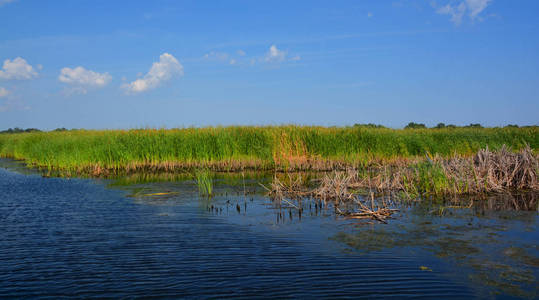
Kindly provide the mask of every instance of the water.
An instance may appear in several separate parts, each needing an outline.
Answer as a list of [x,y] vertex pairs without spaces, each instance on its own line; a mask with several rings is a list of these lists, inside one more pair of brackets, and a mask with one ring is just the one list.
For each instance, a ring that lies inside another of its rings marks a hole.
[[198,197],[194,182],[187,180],[146,183],[140,180],[105,181],[78,179],[44,178],[12,162],[2,160],[0,173],[0,297],[12,298],[29,297],[104,297],[223,298],[344,298],[403,297],[448,298],[537,297],[538,256],[537,241],[537,211],[495,211],[487,207],[449,208],[441,211],[438,206],[423,203],[400,207],[401,211],[387,224],[364,224],[338,218],[327,208],[320,210],[306,203],[301,219],[297,210],[280,207],[258,192],[244,196],[243,191],[256,189],[258,180],[246,180],[245,184],[230,186],[225,179],[217,182],[215,198],[207,199]]

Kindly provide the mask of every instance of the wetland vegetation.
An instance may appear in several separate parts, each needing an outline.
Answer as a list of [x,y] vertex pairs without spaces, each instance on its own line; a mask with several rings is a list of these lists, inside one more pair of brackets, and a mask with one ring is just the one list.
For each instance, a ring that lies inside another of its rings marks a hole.
[[424,157],[426,153],[447,158],[455,155],[470,156],[487,147],[494,150],[506,145],[512,150],[517,151],[529,145],[534,152],[539,148],[539,127],[474,128],[404,129],[375,128],[362,126],[344,127],[282,126],[254,127],[250,126],[220,127],[171,129],[109,130],[78,130],[0,134],[0,156],[26,160],[29,165],[71,171],[89,171],[99,174],[116,171],[146,169],[167,171],[200,167],[208,167],[214,170],[231,171],[246,169],[269,170],[331,170],[352,166],[366,166],[377,162],[408,161],[418,157]]
[[[6,194],[1,196],[7,208],[6,246],[19,250],[18,241],[29,242],[24,239],[10,240],[22,219],[54,210],[62,223],[55,224],[57,218],[39,217],[39,227],[78,228],[73,234],[84,235],[85,239],[68,239],[62,246],[77,249],[68,251],[80,257],[80,247],[92,250],[83,257],[112,257],[123,265],[137,266],[142,250],[156,262],[150,265],[156,270],[167,269],[167,280],[192,282],[195,287],[187,289],[187,293],[200,292],[199,274],[184,271],[202,268],[207,261],[211,261],[205,274],[219,278],[249,268],[260,274],[275,274],[264,267],[269,265],[279,270],[271,286],[264,286],[264,290],[285,286],[301,277],[307,278],[310,293],[319,289],[310,285],[319,274],[329,277],[332,286],[338,285],[340,295],[357,293],[357,282],[373,281],[366,285],[396,295],[403,293],[428,293],[466,297],[491,297],[502,296],[535,298],[538,292],[536,286],[538,253],[536,245],[538,194],[536,190],[517,189],[518,193],[509,193],[508,185],[518,183],[533,171],[525,161],[537,159],[530,147],[515,152],[501,146],[497,151],[481,150],[474,155],[444,158],[439,154],[411,159],[412,164],[397,162],[390,179],[368,175],[374,169],[350,169],[321,172],[275,172],[271,170],[247,170],[240,172],[216,172],[207,168],[187,169],[175,172],[133,172],[97,180],[61,179],[1,172],[0,181]],[[500,193],[462,194],[427,193],[424,184],[446,174],[454,164],[470,167],[478,176],[483,169],[489,176],[480,175],[478,186],[501,186]],[[413,199],[411,191],[395,188],[399,172],[423,174],[417,177],[418,196]],[[20,169],[24,162],[0,159],[5,168],[37,174],[49,174],[47,169]],[[114,280],[129,285],[131,276],[146,275],[147,265],[141,270],[122,271]],[[84,283],[58,272],[55,279],[72,290]],[[244,280],[254,280],[248,287],[263,285],[267,278],[247,272]],[[32,277],[31,271],[11,272],[13,279]],[[49,260],[33,259],[32,264],[39,267],[49,264]],[[9,294],[17,289],[11,285],[4,288]],[[87,230],[87,224],[93,224],[100,230]],[[57,260],[50,260],[50,269],[57,265]],[[105,236],[106,246],[100,244]]]
[[107,176],[140,172],[193,172],[203,194],[211,194],[211,182],[208,178],[209,171],[235,172],[248,170],[270,172],[310,171],[321,172],[347,172],[353,188],[402,191],[408,197],[487,193],[518,189],[537,190],[539,128],[535,126],[525,127],[484,128],[475,123],[465,127],[447,126],[443,123],[431,129],[412,122],[404,129],[390,129],[371,124],[348,127],[286,126],[247,126],[169,129],[109,130],[57,130],[46,132],[18,130],[0,135],[0,156],[25,161],[26,165],[58,172],[66,176]]

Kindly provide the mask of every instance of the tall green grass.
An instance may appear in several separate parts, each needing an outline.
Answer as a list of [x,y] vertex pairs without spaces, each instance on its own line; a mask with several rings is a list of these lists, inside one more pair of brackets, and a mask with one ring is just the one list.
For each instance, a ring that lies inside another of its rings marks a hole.
[[414,198],[428,194],[437,196],[444,195],[454,187],[440,165],[427,161],[414,164],[410,168],[412,169],[412,173],[410,177],[403,176],[403,183],[405,192],[409,197]]
[[151,129],[121,130],[78,130],[59,132],[38,132],[14,134],[0,134],[0,156],[26,160],[28,164],[55,169],[79,171],[89,168],[102,168],[110,170],[121,170],[136,166],[156,166],[176,168],[195,165],[196,167],[218,165],[220,169],[240,169],[246,166],[262,169],[269,169],[285,166],[295,160],[307,161],[306,168],[315,161],[336,161],[354,164],[366,164],[375,160],[387,160],[423,156],[426,152],[448,156],[455,154],[470,155],[482,148],[499,149],[504,143],[516,151],[528,143],[535,152],[539,147],[539,127],[517,128],[463,128],[400,130],[381,128],[331,127],[281,126],[254,127],[250,126],[234,127],[216,127],[161,130]]
[[198,186],[199,194],[202,196],[206,196],[211,197],[213,194],[213,181],[211,172],[208,170],[197,170],[195,174],[197,186]]

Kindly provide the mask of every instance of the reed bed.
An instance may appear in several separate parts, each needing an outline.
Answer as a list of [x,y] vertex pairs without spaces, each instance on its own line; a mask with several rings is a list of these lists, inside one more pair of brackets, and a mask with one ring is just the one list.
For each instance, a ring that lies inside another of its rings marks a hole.
[[496,192],[513,192],[517,190],[539,191],[539,166],[538,159],[529,146],[525,147],[518,152],[513,152],[503,145],[499,150],[492,151],[487,148],[479,150],[473,157],[466,157],[456,155],[448,159],[443,158],[437,155],[432,158],[427,157],[425,160],[407,165],[401,164],[390,166],[380,166],[358,175],[352,186],[356,187],[366,187],[381,190],[399,190],[405,193],[410,198],[421,196],[433,196],[476,194],[484,194]]
[[510,151],[516,151],[528,145],[534,152],[539,149],[539,127],[517,128],[457,128],[401,130],[381,128],[285,126],[273,126],[259,127],[239,126],[235,127],[220,127],[173,129],[103,130],[76,130],[56,132],[33,132],[13,134],[0,134],[0,156],[26,160],[27,165],[56,170],[68,171],[72,174],[88,174],[93,176],[142,171],[150,172],[207,169],[214,171],[268,170],[275,171],[325,171],[367,168],[378,165],[409,164],[431,152],[445,159],[456,155],[467,157],[486,147],[496,150],[504,145],[510,145]]
[[277,198],[286,197],[290,198],[309,197],[326,201],[344,202],[353,200],[357,198],[358,191],[362,190],[372,192],[403,192],[407,198],[413,198],[430,196],[465,195],[485,195],[491,193],[513,193],[517,191],[532,192],[539,192],[539,163],[538,158],[528,145],[517,153],[509,151],[507,147],[503,146],[498,150],[493,152],[487,148],[479,150],[473,157],[454,156],[448,159],[437,156],[409,164],[401,163],[390,165],[382,165],[364,170],[350,169],[346,171],[335,171],[327,173],[320,179],[311,181],[317,183],[314,188],[307,188],[300,176],[294,179],[289,175],[290,179],[285,184],[276,177],[267,189],[270,196]]
[[[383,195],[380,201],[375,201],[374,193],[393,195],[400,193],[408,199],[454,195],[487,195],[497,193],[513,194],[517,192],[526,192],[533,196],[532,201],[518,202],[513,198],[512,205],[517,209],[531,209],[534,204],[537,210],[535,196],[539,191],[539,161],[528,145],[518,152],[513,152],[503,145],[498,151],[492,151],[487,148],[479,150],[473,157],[455,156],[446,160],[438,155],[431,157],[427,155],[424,160],[410,164],[399,163],[388,167],[382,165],[372,169],[364,170],[350,169],[346,171],[336,171],[325,173],[321,179],[310,180],[315,185],[310,188],[301,175],[292,176],[288,173],[288,180],[280,180],[277,175],[266,189],[271,198],[280,202],[284,202],[301,210],[301,200],[305,198],[313,199],[334,206],[336,214],[347,218],[375,220],[384,223],[397,210],[389,207]],[[367,191],[371,198],[359,196]]]

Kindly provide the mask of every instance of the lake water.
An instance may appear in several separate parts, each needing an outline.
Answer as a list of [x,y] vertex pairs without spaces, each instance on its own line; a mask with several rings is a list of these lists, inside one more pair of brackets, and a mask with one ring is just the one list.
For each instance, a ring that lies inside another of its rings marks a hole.
[[497,199],[464,205],[436,204],[426,201],[399,205],[400,211],[386,224],[359,222],[338,217],[327,207],[320,208],[306,200],[301,217],[297,210],[277,205],[264,195],[257,183],[263,179],[241,179],[241,184],[222,178],[215,181],[216,196],[211,199],[199,197],[195,181],[174,179],[163,180],[134,177],[112,180],[45,178],[9,160],[0,160],[0,297],[10,298],[33,297],[91,297],[236,298],[382,298],[394,296],[419,298],[534,298],[538,296],[539,255],[537,200],[523,211],[523,199],[509,200]]

